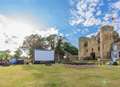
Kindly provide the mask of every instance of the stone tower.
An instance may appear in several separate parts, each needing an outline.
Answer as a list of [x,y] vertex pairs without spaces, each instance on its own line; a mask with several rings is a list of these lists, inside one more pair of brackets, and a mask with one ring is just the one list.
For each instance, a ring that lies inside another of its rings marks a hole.
[[110,52],[112,44],[114,41],[114,33],[113,26],[107,25],[105,26],[103,26],[100,30],[100,57],[103,59],[111,57],[110,56]]
[[88,50],[87,49],[88,45],[88,41],[89,39],[85,37],[81,37],[79,43],[80,41],[79,48],[79,59],[85,58],[89,55],[87,55]]

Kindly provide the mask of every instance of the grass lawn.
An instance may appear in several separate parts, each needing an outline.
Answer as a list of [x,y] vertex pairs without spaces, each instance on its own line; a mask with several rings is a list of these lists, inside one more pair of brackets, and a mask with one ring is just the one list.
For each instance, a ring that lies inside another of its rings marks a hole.
[[59,65],[58,64],[50,66],[40,65],[21,65],[5,67],[0,67],[0,87],[120,87],[120,66],[108,66],[90,67],[85,67],[79,68],[81,67],[73,68],[67,67],[63,65]]

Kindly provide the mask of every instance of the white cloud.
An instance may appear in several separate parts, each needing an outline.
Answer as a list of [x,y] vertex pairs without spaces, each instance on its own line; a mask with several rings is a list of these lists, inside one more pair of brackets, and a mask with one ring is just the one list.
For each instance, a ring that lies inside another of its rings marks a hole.
[[101,10],[100,10],[96,12],[96,16],[97,16],[101,15],[102,11],[101,13]]
[[95,36],[99,33],[96,32],[94,33],[92,33],[86,36],[87,37],[92,38],[90,37]]
[[83,24],[84,26],[88,26],[89,28],[89,26],[98,25],[102,22],[101,21],[100,19],[93,18],[89,18],[88,20],[87,18]]
[[117,1],[111,4],[113,11],[114,23],[115,30],[119,33],[120,36],[120,13],[119,15],[120,11],[120,0],[117,0]]
[[96,15],[99,16],[101,13],[101,11],[97,11],[96,9],[99,5],[100,4],[100,0],[77,0],[77,4],[76,2],[75,6],[72,6],[72,10],[71,11],[72,17],[70,21],[71,26],[72,25],[76,25],[83,24],[85,26],[90,26],[97,25],[101,22],[100,19],[98,19],[94,17],[96,11]]
[[115,25],[115,29],[119,34],[120,36],[120,17],[119,17],[115,20],[115,24],[113,25]]
[[[58,29],[54,27],[50,27],[52,28],[46,28],[42,30],[39,30],[39,34],[43,37],[50,36],[48,35],[54,34],[58,34]],[[36,31],[36,33],[37,33],[37,32]]]
[[120,0],[116,1],[118,2],[113,3],[112,7],[118,9],[120,9]]
[[23,41],[25,36],[27,36],[31,34],[36,34],[36,33],[41,35],[42,36],[47,36],[51,34],[56,34],[58,33],[58,29],[54,28],[55,27],[49,28],[44,27],[44,28],[40,26],[39,28],[37,25],[32,24],[28,22],[22,21],[12,18],[2,15],[0,15],[0,50],[2,50],[11,49],[11,50],[15,49],[21,45]]
[[81,33],[83,35],[84,35],[90,31],[88,30],[90,29],[86,28],[82,30]]
[[[85,28],[81,29],[80,28],[81,35],[83,31],[84,33],[84,30],[86,27],[92,29],[91,27],[94,26],[99,25],[99,26],[108,24],[109,25],[113,25],[112,23],[114,23],[114,25],[116,31],[120,32],[120,13],[119,15],[120,11],[120,0],[115,1],[113,2],[110,0],[106,2],[103,0],[75,0],[75,2],[76,3],[72,4],[70,11],[71,9],[71,15],[72,15],[70,20],[70,24],[73,26],[76,26],[81,25]],[[114,22],[112,20],[113,16],[114,18]],[[105,9],[105,10],[103,9],[104,7]],[[89,32],[89,29],[88,30]]]
[[112,16],[111,14],[105,14],[105,16],[103,18],[104,21],[108,21]]

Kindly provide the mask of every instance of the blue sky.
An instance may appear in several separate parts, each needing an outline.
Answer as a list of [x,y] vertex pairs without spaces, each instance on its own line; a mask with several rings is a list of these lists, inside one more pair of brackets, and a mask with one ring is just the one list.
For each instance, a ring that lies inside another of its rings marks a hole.
[[[101,25],[106,24],[111,24],[111,16],[115,16],[116,19],[119,19],[120,13],[120,0],[0,0],[0,14],[8,19],[10,19],[12,18],[13,20],[17,18],[22,20],[26,19],[24,20],[32,21],[32,25],[37,24],[37,26],[41,27],[41,24],[45,26],[49,29],[48,27],[57,29],[58,33],[64,36],[74,45],[78,47],[78,41],[79,37],[84,36],[88,36],[93,35],[97,32]],[[116,29],[119,33],[118,25],[116,25]]]

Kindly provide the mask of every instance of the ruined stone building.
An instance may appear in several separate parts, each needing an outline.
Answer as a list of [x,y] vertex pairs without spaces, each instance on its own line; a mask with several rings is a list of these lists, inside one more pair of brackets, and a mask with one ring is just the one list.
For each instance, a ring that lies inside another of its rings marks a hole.
[[119,42],[120,44],[120,39],[119,34],[115,31],[114,30],[113,26],[109,25],[105,25],[104,27],[103,25],[99,31],[96,36],[88,37],[81,37],[79,43],[79,59],[94,59],[92,55],[94,55],[96,59],[97,58],[101,58],[103,59],[110,58],[111,47],[113,43],[117,43],[118,47],[120,47],[119,44],[120,46]]

